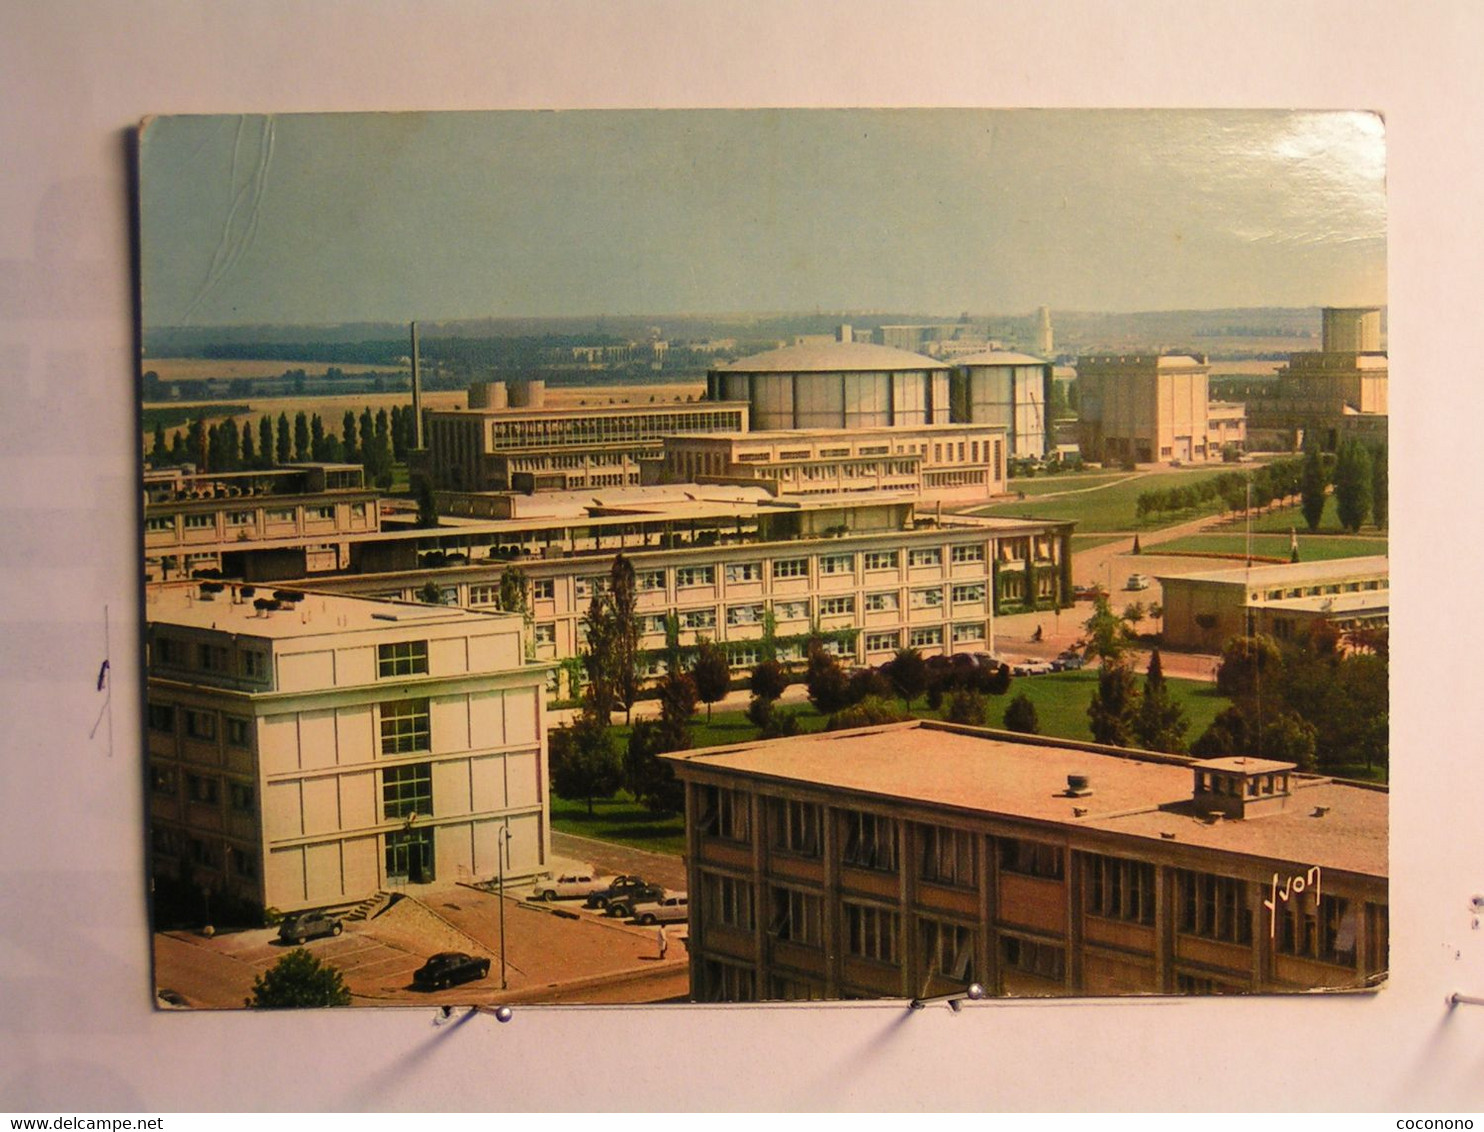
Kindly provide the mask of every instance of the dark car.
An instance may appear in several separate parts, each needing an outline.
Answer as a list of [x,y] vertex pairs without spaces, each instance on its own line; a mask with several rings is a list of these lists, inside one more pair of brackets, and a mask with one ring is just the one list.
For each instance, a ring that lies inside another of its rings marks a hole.
[[327,936],[338,936],[343,930],[342,924],[339,918],[323,912],[306,912],[287,917],[279,927],[279,940],[289,943],[301,943],[309,939]]
[[1082,669],[1085,664],[1084,654],[1080,650],[1068,649],[1059,655],[1056,662],[1060,664],[1062,670],[1075,670]]
[[460,983],[481,979],[487,976],[490,968],[490,960],[458,952],[445,952],[432,955],[427,962],[413,974],[413,985],[422,988],[442,989]]
[[662,886],[646,883],[641,877],[632,875],[620,875],[606,888],[593,893],[585,900],[585,908],[606,909],[613,901],[623,900],[632,904],[660,898],[664,893]]

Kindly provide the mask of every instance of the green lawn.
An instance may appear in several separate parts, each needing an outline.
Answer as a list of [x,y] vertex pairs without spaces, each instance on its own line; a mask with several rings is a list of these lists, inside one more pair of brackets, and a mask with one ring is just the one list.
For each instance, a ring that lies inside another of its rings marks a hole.
[[[1209,468],[1163,471],[1138,475],[1127,474],[1111,480],[1109,487],[1041,500],[1034,498],[976,508],[973,514],[1000,517],[1027,517],[1056,520],[1076,520],[1079,532],[1096,532],[1158,529],[1219,511],[1221,504],[1217,500],[1205,508],[1177,514],[1163,514],[1140,525],[1135,518],[1136,499],[1142,492],[1178,485],[1182,478],[1187,482],[1215,478],[1223,470],[1215,465]],[[1068,483],[1064,490],[1075,485]]]
[[[1298,538],[1300,560],[1306,562],[1388,554],[1388,542],[1386,538],[1340,537],[1299,533]],[[1200,552],[1237,555],[1245,554],[1247,541],[1245,535],[1240,533],[1191,535],[1150,546],[1147,552],[1154,554],[1173,552]],[[1253,535],[1252,547],[1254,555],[1280,558],[1287,562],[1290,554],[1290,536],[1283,534]]]
[[[1308,530],[1300,506],[1294,506],[1254,517],[1252,528],[1254,532],[1261,533],[1269,532],[1287,534],[1290,529],[1296,529],[1302,534]],[[1326,500],[1317,534],[1340,534],[1344,533],[1338,521],[1334,497],[1330,496]],[[1362,533],[1379,538],[1385,538],[1385,533],[1370,526],[1362,527]],[[1239,528],[1245,529],[1245,523],[1238,523]]]
[[1127,536],[1115,535],[1098,536],[1073,534],[1072,539],[1072,549],[1074,554],[1079,552],[1121,541]]
[[[678,854],[684,850],[684,822],[682,816],[657,817],[634,802],[625,792],[613,800],[596,800],[590,817],[585,802],[552,797],[552,825],[555,830],[653,851]],[[1042,734],[1084,741],[1092,741],[1086,712],[1097,685],[1096,671],[1076,671],[1016,679],[1006,696],[991,697],[990,726],[1000,727],[1006,707],[1014,694],[1024,691],[1035,704]],[[1184,707],[1189,725],[1186,738],[1192,742],[1230,702],[1208,683],[1170,678],[1167,683],[1175,699]],[[693,728],[694,747],[702,748],[756,740],[758,732],[742,712],[717,712],[709,725],[702,711]],[[784,706],[797,717],[804,732],[822,731],[827,720],[808,703]],[[613,729],[617,745],[622,749],[628,741],[628,728],[617,724]],[[940,714],[928,711],[925,700],[918,700],[916,714],[922,718],[936,718]]]
[[1133,473],[1119,472],[1106,474],[1068,473],[1047,476],[1025,477],[1013,477],[1007,481],[1007,490],[1012,493],[1022,492],[1029,497],[1053,493],[1071,491],[1110,484],[1129,477]]

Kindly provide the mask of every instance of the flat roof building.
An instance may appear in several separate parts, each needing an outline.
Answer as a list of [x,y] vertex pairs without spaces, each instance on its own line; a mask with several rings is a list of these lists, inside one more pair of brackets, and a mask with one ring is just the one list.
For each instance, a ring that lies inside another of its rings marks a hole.
[[1085,459],[1109,462],[1156,463],[1201,463],[1222,458],[1224,445],[1245,445],[1245,416],[1240,406],[1226,406],[1216,416],[1214,429],[1209,388],[1209,366],[1202,355],[1152,354],[1096,355],[1079,357],[1077,382],[1080,410],[1080,448]]
[[1388,964],[1387,793],[1379,788],[1298,773],[1289,763],[1237,758],[1201,760],[920,722],[666,754],[686,788],[692,995],[703,1002],[924,996],[961,990],[976,981],[998,996],[1273,992],[1366,987],[1384,980]]
[[210,581],[150,587],[146,593],[147,715],[152,869],[280,911],[351,904],[392,887],[438,881],[531,876],[550,862],[543,684],[547,666],[526,661],[521,617],[300,591],[274,591]]
[[1389,560],[1385,555],[1302,563],[1241,566],[1176,576],[1160,576],[1163,611],[1162,641],[1172,647],[1217,651],[1231,638],[1257,632],[1281,640],[1301,637],[1311,625],[1323,620],[1339,630],[1385,628],[1389,613]]
[[950,424],[892,428],[779,430],[666,437],[663,458],[656,472],[660,482],[764,482],[780,496],[887,494],[909,493],[925,503],[984,503],[1006,491],[1006,441],[1003,426]]

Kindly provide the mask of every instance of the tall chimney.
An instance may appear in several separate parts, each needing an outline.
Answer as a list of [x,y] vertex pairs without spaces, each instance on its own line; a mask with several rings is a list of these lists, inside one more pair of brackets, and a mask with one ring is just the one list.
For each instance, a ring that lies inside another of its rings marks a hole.
[[414,450],[420,450],[424,448],[420,374],[419,343],[417,324],[414,320],[411,324],[412,407],[414,422]]

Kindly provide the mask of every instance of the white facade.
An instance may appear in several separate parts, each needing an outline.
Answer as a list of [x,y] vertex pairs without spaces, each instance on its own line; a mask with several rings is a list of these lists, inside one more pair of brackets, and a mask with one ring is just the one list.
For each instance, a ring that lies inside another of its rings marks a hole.
[[542,666],[526,663],[520,618],[309,593],[272,611],[257,607],[273,600],[229,585],[213,595],[209,584],[151,588],[146,600],[149,659],[148,712],[154,867],[283,911],[351,903],[397,885],[533,875],[550,857]]
[[1017,458],[1041,458],[1048,449],[1047,395],[1051,374],[1051,363],[1027,355],[1001,351],[988,351],[958,359],[952,383],[954,414],[955,420],[1005,428],[1009,439],[1010,455]]

